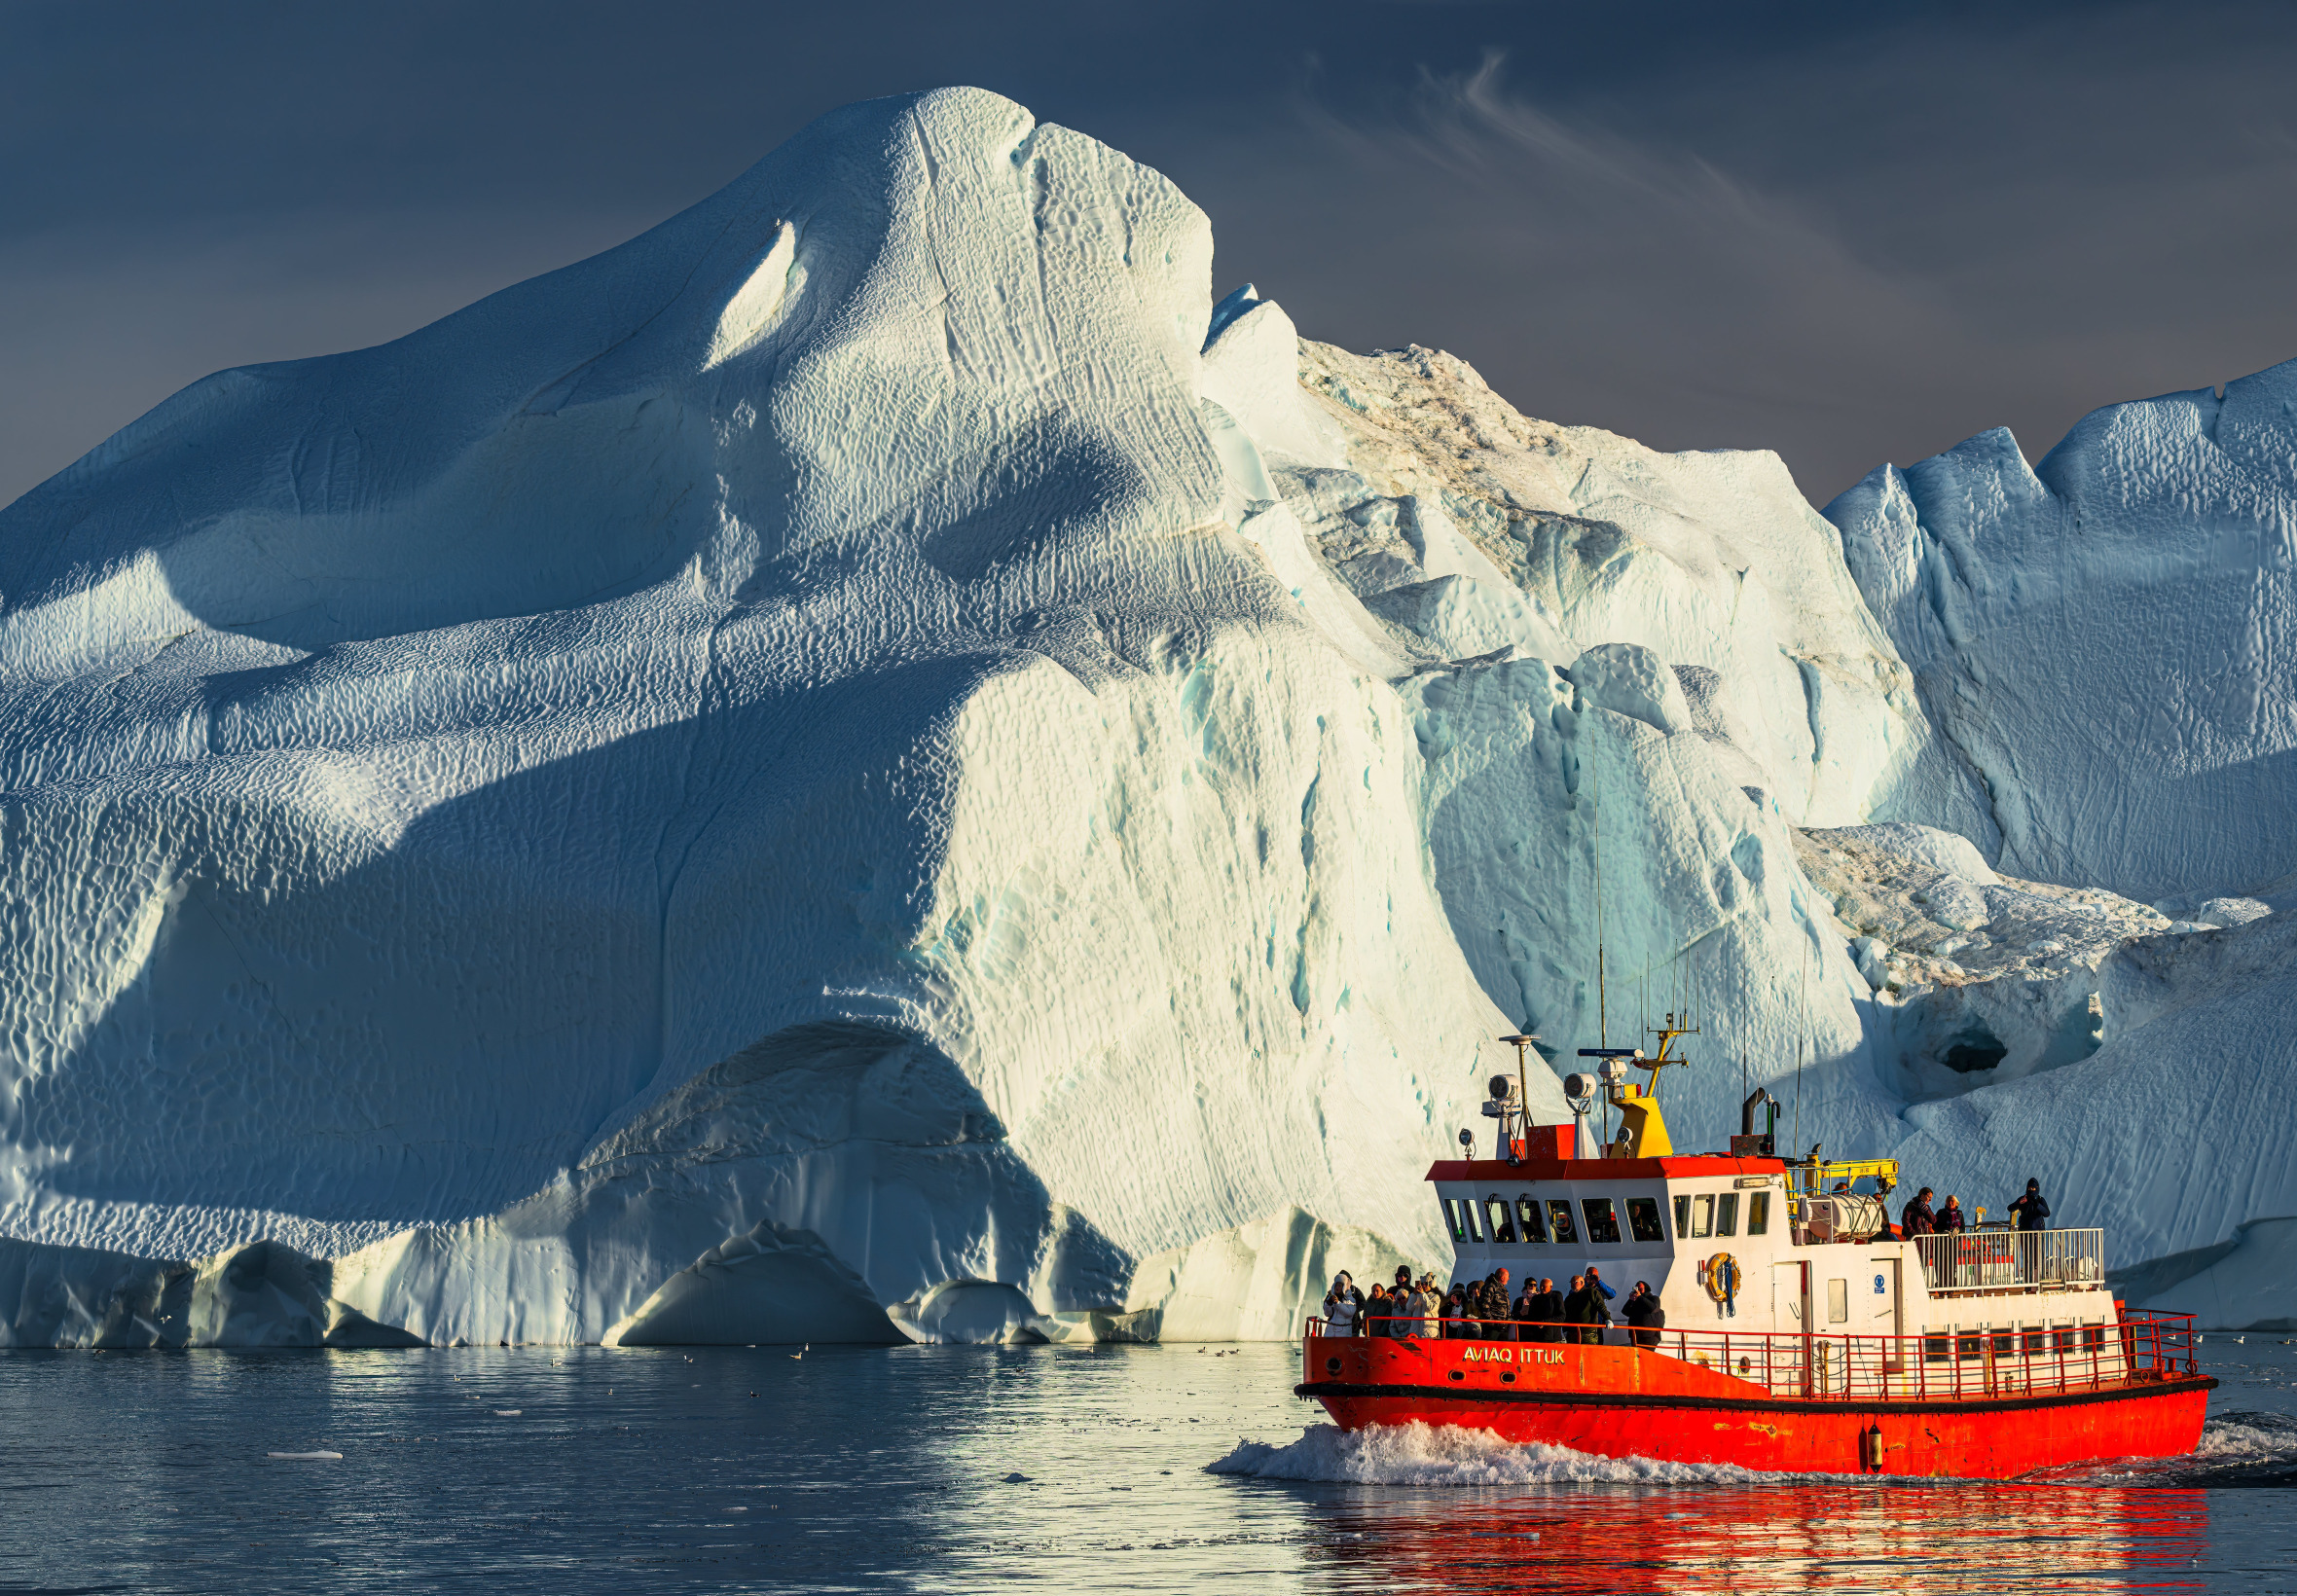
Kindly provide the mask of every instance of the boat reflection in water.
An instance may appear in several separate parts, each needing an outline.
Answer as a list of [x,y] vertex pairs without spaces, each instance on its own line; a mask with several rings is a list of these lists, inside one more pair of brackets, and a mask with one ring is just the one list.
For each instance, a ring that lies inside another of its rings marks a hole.
[[1544,1486],[1523,1490],[1353,1487],[1324,1499],[1315,1520],[1323,1532],[1303,1560],[1338,1589],[1642,1593],[1811,1591],[1906,1593],[2202,1591],[2208,1520],[2207,1498],[2197,1490],[1964,1484],[1885,1486],[1814,1477],[1794,1483],[1699,1487]]

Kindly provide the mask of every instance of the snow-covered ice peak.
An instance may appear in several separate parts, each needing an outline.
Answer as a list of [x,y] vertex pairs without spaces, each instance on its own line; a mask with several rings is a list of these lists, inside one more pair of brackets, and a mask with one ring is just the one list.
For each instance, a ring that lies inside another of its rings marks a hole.
[[[1422,766],[1374,620],[1321,624],[1276,568],[1286,538],[1241,425],[1280,426],[1292,334],[1273,307],[1242,314],[1202,353],[1212,309],[1206,219],[1157,172],[985,91],[947,91],[850,107],[819,121],[718,194],[618,249],[512,288],[380,348],[223,374],[188,388],[0,516],[0,897],[12,916],[0,985],[0,1257],[16,1340],[183,1340],[185,1317],[143,1312],[192,1281],[238,1339],[385,1333],[430,1341],[779,1339],[1022,1333],[1029,1315],[1123,1316],[1137,1263],[1293,1213],[1428,1261],[1441,1243],[1417,1179],[1449,1142],[1508,1029],[1447,932],[1415,806]],[[1296,1319],[1297,1258],[1270,1246],[1256,1301]]]
[[[2155,1145],[2094,1116],[2157,1078],[2171,1028],[2205,1022],[2229,1059],[2287,1005],[2277,964],[2297,869],[2268,846],[2283,713],[2274,382],[2084,432],[2034,474],[2004,437],[1880,482],[1869,513],[1819,519],[1770,453],[1681,453],[1521,417],[1456,357],[1417,347],[1362,357],[1309,342],[1254,287],[1214,302],[1205,218],[1161,175],[991,93],[947,91],[846,108],[646,236],[368,351],[221,374],[179,394],[0,516],[0,1340],[59,1344],[1102,1338],[1290,1334],[1333,1267],[1440,1266],[1445,1245],[1423,1184],[1522,1027],[1558,1057],[1686,1007],[1707,1024],[1667,1108],[1679,1144],[1720,1145],[1748,1077],[1784,1088],[1834,1149],[2027,1164]],[[2134,1207],[2072,1180],[2070,1213],[2102,1202],[2149,1268],[2268,1224],[2287,1183],[2228,1181]],[[2166,764],[2132,656],[2186,693],[2257,689]],[[2297,1127],[2220,1070],[2206,1079],[2223,1157],[2254,1165]],[[2033,861],[2123,851],[2196,933],[2163,954],[2169,919]],[[2207,531],[2145,552],[2194,469]],[[2245,837],[2245,869],[2186,835],[2217,817]],[[2083,745],[2084,785],[2018,764]],[[2069,556],[2064,505],[2113,533]],[[2198,639],[2168,619],[2190,590],[2213,629]],[[1562,1116],[1553,1079],[1532,1076],[1534,1112]]]

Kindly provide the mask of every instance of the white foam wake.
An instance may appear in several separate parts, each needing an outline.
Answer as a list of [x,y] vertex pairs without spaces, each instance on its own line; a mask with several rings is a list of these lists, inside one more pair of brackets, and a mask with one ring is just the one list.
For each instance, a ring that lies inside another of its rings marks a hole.
[[1559,1483],[1693,1484],[1764,1482],[1787,1477],[1727,1465],[1693,1465],[1638,1458],[1609,1459],[1541,1442],[1511,1443],[1488,1432],[1431,1426],[1416,1421],[1403,1426],[1375,1426],[1350,1433],[1328,1424],[1306,1427],[1297,1441],[1282,1445],[1244,1439],[1227,1455],[1207,1466],[1207,1472],[1269,1479],[1399,1485],[1479,1486]]

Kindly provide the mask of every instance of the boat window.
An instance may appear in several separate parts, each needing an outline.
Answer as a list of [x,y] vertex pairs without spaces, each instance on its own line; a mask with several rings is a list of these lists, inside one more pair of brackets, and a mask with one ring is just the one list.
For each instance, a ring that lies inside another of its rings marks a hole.
[[1849,1316],[1847,1283],[1845,1279],[1830,1279],[1827,1284],[1828,1322],[1832,1324],[1847,1323]]
[[1659,1206],[1656,1198],[1628,1198],[1627,1205],[1630,1232],[1634,1241],[1658,1243],[1666,1240],[1660,1217]]
[[1736,1235],[1739,1197],[1736,1192],[1721,1194],[1717,1200],[1714,1234],[1718,1236],[1729,1237]]
[[1975,1360],[1983,1357],[1983,1336],[1973,1331],[1957,1333],[1955,1340],[1957,1357],[1966,1360]]
[[2023,1330],[2021,1337],[2023,1356],[2029,1357],[2044,1356],[2046,1349],[2046,1338],[2044,1330],[2039,1327],[2028,1327]]
[[1514,1244],[1516,1236],[1507,1200],[1495,1194],[1485,1198],[1485,1213],[1492,1242],[1504,1244]]
[[1712,1233],[1714,1199],[1712,1195],[1699,1195],[1691,1198],[1691,1223],[1689,1233],[1693,1239],[1708,1238]]
[[1621,1239],[1614,1202],[1609,1197],[1590,1197],[1582,1200],[1581,1205],[1586,1223],[1588,1244],[1617,1244]]
[[1473,1198],[1461,1198],[1458,1205],[1460,1216],[1465,1229],[1465,1240],[1477,1243],[1481,1241],[1476,1211],[1476,1206]]
[[2075,1336],[2072,1327],[2060,1327],[2053,1332],[2054,1350],[2059,1353],[2068,1353],[2074,1351]]
[[1460,1206],[1451,1197],[1445,1197],[1440,1200],[1449,1232],[1455,1243],[1468,1240],[1468,1233],[1460,1215]]
[[2005,1328],[1992,1332],[1990,1351],[1995,1358],[2005,1359],[2015,1355],[2016,1337],[2012,1330]]
[[1690,1196],[1679,1194],[1673,1198],[1673,1209],[1675,1231],[1678,1238],[1687,1237],[1690,1232]]
[[2105,1343],[2105,1335],[2102,1325],[2094,1325],[2085,1326],[2083,1333],[2083,1342],[2084,1350],[2093,1353],[2101,1352]]
[[1750,1195],[1748,1203],[1747,1234],[1751,1237],[1767,1234],[1769,1198],[1768,1192],[1758,1192]]
[[1516,1199],[1516,1206],[1522,1239],[1527,1242],[1544,1243],[1547,1239],[1540,1202],[1526,1193]]
[[1548,1206],[1550,1232],[1556,1244],[1564,1246],[1574,1245],[1579,1240],[1570,1203],[1565,1200],[1549,1200]]
[[1924,1360],[1928,1362],[1944,1362],[1950,1359],[1949,1336],[1942,1334],[1926,1334],[1922,1341]]

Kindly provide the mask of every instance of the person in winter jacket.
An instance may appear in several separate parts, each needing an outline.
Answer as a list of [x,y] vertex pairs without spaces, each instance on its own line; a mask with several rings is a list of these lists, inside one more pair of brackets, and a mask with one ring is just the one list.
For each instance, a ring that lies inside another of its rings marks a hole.
[[1967,1215],[1959,1208],[1957,1196],[1950,1194],[1945,1198],[1943,1207],[1938,1211],[1935,1221],[1937,1234],[1959,1234],[1967,1231]]
[[1441,1310],[1441,1334],[1443,1339],[1466,1339],[1471,1337],[1474,1326],[1473,1317],[1468,1300],[1470,1288],[1464,1284],[1455,1284],[1447,1295]]
[[1621,1311],[1621,1315],[1630,1324],[1629,1339],[1631,1345],[1641,1348],[1657,1348],[1660,1339],[1659,1332],[1665,1324],[1664,1312],[1657,1296],[1646,1282],[1637,1282]]
[[1930,1235],[1936,1233],[1936,1216],[1931,1203],[1932,1189],[1926,1186],[1919,1189],[1901,1212],[1901,1235],[1908,1238],[1923,1235]]
[[[1590,1264],[1586,1267],[1585,1276],[1588,1289],[1599,1293],[1604,1302],[1616,1299],[1617,1293],[1613,1288],[1601,1280],[1597,1266]],[[1612,1322],[1610,1313],[1607,1308],[1602,1322],[1607,1324]]]
[[2046,1229],[2051,1209],[2042,1195],[2038,1179],[2031,1179],[2026,1182],[2024,1195],[2008,1206],[2014,1220],[2015,1228],[2022,1231]]
[[1504,1265],[1494,1270],[1484,1283],[1479,1310],[1481,1319],[1480,1334],[1486,1340],[1513,1340],[1513,1326],[1510,1319],[1512,1297],[1509,1289],[1510,1272]]
[[1555,1288],[1552,1278],[1541,1278],[1535,1290],[1527,1280],[1526,1291],[1529,1304],[1528,1315],[1518,1312],[1518,1320],[1527,1318],[1534,1327],[1526,1333],[1526,1339],[1536,1342],[1551,1344],[1562,1340],[1563,1306],[1564,1298]]
[[1565,1295],[1563,1317],[1570,1328],[1566,1332],[1567,1338],[1575,1338],[1583,1344],[1596,1345],[1602,1342],[1602,1327],[1611,1324],[1611,1316],[1598,1290],[1590,1288],[1586,1275],[1572,1276],[1572,1290]]
[[1336,1276],[1324,1303],[1328,1334],[1344,1335],[1356,1333],[1358,1317],[1363,1304],[1362,1293],[1356,1289],[1349,1275],[1343,1271]]

